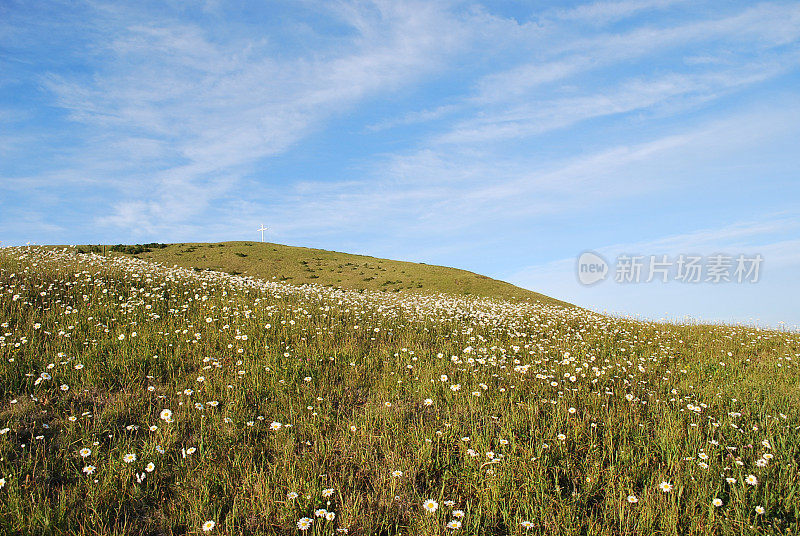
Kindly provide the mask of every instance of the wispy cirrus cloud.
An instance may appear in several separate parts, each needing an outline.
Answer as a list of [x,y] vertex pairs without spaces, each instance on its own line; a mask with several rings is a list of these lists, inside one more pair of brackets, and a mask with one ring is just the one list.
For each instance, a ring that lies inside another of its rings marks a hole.
[[273,54],[269,40],[243,36],[221,42],[215,40],[201,27],[168,19],[147,22],[134,10],[134,22],[107,28],[108,43],[95,43],[101,60],[91,76],[47,75],[42,81],[72,120],[92,127],[94,139],[115,138],[111,149],[132,173],[155,160],[158,168],[146,177],[139,177],[134,189],[130,183],[119,186],[122,191],[137,190],[136,199],[116,201],[113,214],[101,216],[101,223],[123,226],[147,221],[143,228],[153,231],[202,212],[212,200],[221,198],[254,162],[284,152],[330,119],[366,97],[408,84],[441,65],[448,55],[460,49],[464,29],[432,4],[340,3],[329,12],[350,30],[326,49],[286,59]]
[[[649,23],[620,32],[608,33],[600,32],[589,36],[568,34],[566,38],[554,38],[552,31],[543,32],[542,39],[533,39],[533,61],[524,62],[509,69],[487,75],[478,82],[477,102],[490,103],[523,97],[543,85],[561,81],[589,71],[596,71],[609,66],[633,61],[652,56],[662,57],[665,52],[677,53],[692,48],[692,44],[699,43],[711,44],[711,49],[727,55],[736,50],[745,62],[764,50],[796,42],[800,36],[800,8],[794,3],[760,3],[740,11],[702,20],[660,26]],[[553,38],[552,44],[541,42]]]
[[493,114],[481,114],[455,124],[451,129],[435,139],[436,143],[484,143],[541,134],[551,130],[563,128],[588,119],[666,107],[695,105],[718,98],[738,89],[764,81],[794,69],[800,57],[800,51],[791,51],[757,62],[693,74],[683,74],[673,73],[649,79],[633,78],[600,93],[582,94],[577,96],[537,99],[530,102],[515,103],[499,109]]
[[[370,169],[365,179],[332,183],[306,181],[284,191],[272,192],[270,211],[279,223],[276,228],[277,234],[310,233],[327,227],[325,222],[336,222],[332,227],[356,232],[376,228],[431,238],[478,232],[488,225],[495,230],[519,228],[561,214],[578,214],[596,211],[598,207],[646,196],[661,196],[679,192],[694,183],[695,179],[675,176],[672,172],[673,162],[696,162],[704,158],[725,161],[754,146],[767,146],[775,140],[797,130],[800,108],[786,106],[778,111],[753,110],[720,120],[709,120],[680,131],[546,162],[471,149],[461,151],[425,149],[405,155],[388,155]],[[652,167],[664,169],[661,175],[653,175]],[[291,214],[303,214],[303,218],[293,218]]]
[[555,8],[543,15],[545,19],[550,18],[565,21],[578,21],[595,25],[606,24],[645,12],[656,10],[663,10],[677,5],[684,4],[688,0],[617,0],[619,1],[596,2],[578,5],[570,8]]

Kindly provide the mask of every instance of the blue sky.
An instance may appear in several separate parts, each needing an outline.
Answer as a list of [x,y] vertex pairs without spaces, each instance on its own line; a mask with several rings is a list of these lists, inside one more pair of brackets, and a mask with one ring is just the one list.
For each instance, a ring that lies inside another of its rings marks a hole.
[[[262,222],[269,227],[269,241],[462,267],[592,308],[653,318],[800,324],[800,3],[663,0],[576,2],[235,2],[0,2],[0,238],[3,244],[255,240]],[[595,250],[611,261],[619,254],[763,254],[758,284],[603,283],[587,288],[577,282],[574,259],[584,250]]]

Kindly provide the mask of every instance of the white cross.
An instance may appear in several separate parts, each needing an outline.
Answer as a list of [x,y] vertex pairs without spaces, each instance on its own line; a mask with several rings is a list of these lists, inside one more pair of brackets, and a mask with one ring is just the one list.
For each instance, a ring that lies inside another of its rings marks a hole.
[[265,241],[264,240],[264,231],[269,229],[262,224],[260,229],[256,230],[259,231],[261,231],[261,242]]

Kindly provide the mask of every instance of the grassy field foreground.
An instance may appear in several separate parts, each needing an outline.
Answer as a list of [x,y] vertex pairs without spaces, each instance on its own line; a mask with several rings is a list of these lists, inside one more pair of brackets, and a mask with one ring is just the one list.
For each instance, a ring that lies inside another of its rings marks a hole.
[[72,249],[7,248],[0,250],[0,533],[7,534],[509,534],[795,534],[800,516],[800,335],[740,327],[669,325],[614,319],[559,305],[449,295],[353,291],[248,279],[228,274],[160,266],[137,259],[78,254]]

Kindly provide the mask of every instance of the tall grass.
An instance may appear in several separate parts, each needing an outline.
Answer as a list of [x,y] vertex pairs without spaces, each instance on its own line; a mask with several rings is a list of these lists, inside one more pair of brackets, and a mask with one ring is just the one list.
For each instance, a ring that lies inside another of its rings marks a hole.
[[574,308],[451,296],[353,292],[248,279],[225,274],[170,268],[133,259],[79,254],[70,249],[8,248],[0,250],[0,503],[0,533],[16,534],[197,534],[260,534],[297,534],[308,517],[310,534],[789,534],[797,532],[800,446],[800,334],[743,327],[656,324],[609,318]]

